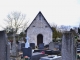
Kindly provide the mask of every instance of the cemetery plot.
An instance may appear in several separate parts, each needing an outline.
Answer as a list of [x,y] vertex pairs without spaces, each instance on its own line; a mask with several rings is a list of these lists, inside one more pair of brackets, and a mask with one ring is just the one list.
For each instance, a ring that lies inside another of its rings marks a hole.
[[41,59],[39,60],[62,60],[62,57],[61,56],[53,55],[48,55],[50,56],[41,57]]

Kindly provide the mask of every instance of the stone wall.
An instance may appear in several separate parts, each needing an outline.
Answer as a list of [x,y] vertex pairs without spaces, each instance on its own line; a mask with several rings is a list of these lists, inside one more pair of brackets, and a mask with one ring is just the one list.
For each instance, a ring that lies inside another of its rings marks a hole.
[[49,25],[48,25],[43,17],[44,16],[41,16],[41,20],[39,20],[39,16],[38,15],[29,27],[27,31],[27,37],[28,35],[30,39],[29,42],[31,43],[35,43],[36,46],[37,44],[37,36],[38,34],[42,34],[43,36],[43,41],[44,45],[49,44],[52,40],[52,31]]

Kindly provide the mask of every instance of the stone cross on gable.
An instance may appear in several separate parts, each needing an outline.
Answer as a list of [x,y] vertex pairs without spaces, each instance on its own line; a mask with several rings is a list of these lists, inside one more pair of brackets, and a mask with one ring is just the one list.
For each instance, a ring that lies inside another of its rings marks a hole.
[[26,38],[25,48],[31,47],[29,45],[29,40],[28,42],[29,38],[28,36],[24,38]]

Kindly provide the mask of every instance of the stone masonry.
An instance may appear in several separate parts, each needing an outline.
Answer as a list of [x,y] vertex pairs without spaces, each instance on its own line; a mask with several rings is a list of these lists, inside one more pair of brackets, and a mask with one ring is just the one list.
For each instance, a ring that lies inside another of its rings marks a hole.
[[76,60],[76,47],[75,43],[74,36],[71,32],[65,32],[63,33],[62,44],[62,60]]
[[52,40],[52,30],[50,26],[44,17],[41,12],[39,12],[33,21],[30,25],[27,30],[27,33],[26,33],[29,38],[29,42],[31,43],[35,43],[36,46],[37,44],[37,37],[40,33],[43,37],[43,41],[44,45],[49,44]]
[[8,44],[7,38],[5,32],[6,31],[0,31],[0,60],[10,60],[10,50]]

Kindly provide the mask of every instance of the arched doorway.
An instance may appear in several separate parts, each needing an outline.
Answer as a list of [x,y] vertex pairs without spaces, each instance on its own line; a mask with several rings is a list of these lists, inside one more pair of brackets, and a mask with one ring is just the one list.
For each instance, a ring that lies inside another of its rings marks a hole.
[[37,37],[37,45],[40,45],[38,44],[43,43],[43,35],[42,34],[38,34]]

